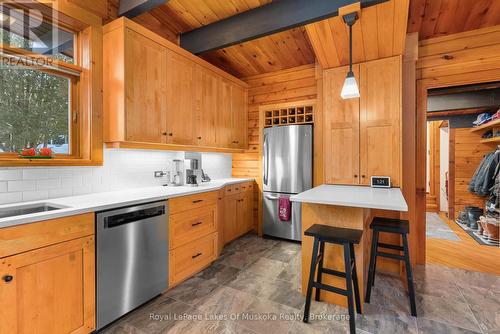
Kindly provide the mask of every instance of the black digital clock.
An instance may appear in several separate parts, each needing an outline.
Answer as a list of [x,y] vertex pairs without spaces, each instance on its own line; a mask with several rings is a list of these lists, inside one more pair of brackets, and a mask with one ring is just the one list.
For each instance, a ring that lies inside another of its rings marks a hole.
[[391,187],[391,181],[389,176],[372,176],[371,179],[371,185],[372,187],[389,188]]

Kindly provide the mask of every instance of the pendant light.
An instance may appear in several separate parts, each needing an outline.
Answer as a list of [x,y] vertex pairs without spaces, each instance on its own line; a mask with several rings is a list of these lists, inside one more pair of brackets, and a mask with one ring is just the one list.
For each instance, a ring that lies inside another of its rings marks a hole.
[[349,27],[349,71],[345,80],[341,93],[341,97],[344,99],[359,98],[360,96],[359,90],[354,74],[352,70],[352,27],[357,19],[357,13],[356,12],[348,14],[343,16],[343,20]]

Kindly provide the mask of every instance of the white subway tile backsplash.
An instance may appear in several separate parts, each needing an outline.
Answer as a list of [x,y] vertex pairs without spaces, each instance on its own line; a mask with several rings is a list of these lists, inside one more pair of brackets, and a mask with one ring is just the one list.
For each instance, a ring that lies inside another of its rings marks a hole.
[[22,192],[17,192],[15,193],[0,193],[0,205],[3,204],[8,204],[12,203],[21,202],[22,200]]
[[49,193],[49,192],[45,190],[43,191],[27,191],[23,192],[23,201],[32,201],[39,200],[48,199]]
[[[185,153],[179,152],[129,150],[104,150],[104,166],[98,167],[8,168],[0,169],[0,204],[7,204],[24,201],[49,199],[54,198],[141,187],[160,186],[166,183],[166,178],[154,178],[154,171],[166,171],[172,159],[183,159]],[[202,165],[204,170],[214,179],[231,177],[232,159],[231,154],[213,153],[202,153]]]
[[14,180],[18,180],[22,179],[22,175],[23,173],[22,169],[3,169],[5,170],[0,170],[0,180],[3,181]]
[[18,181],[8,181],[8,190],[9,192],[30,191],[34,191],[36,188],[36,181],[30,180],[20,180]]

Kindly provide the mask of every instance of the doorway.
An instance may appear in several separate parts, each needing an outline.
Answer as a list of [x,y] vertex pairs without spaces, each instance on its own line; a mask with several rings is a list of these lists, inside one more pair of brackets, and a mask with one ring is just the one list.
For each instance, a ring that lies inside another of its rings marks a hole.
[[[500,249],[498,243],[499,215],[498,204],[492,206],[491,202],[494,196],[492,189],[493,183],[482,178],[482,184],[478,188],[476,175],[482,172],[481,167],[486,158],[493,154],[500,154],[500,132],[496,133],[496,123],[500,124],[500,120],[495,118],[500,107],[500,83],[494,83],[458,86],[427,90],[426,138],[427,142],[426,169],[425,173],[426,179],[425,214],[426,262],[477,271],[500,274],[497,262],[500,257]],[[489,167],[499,169],[500,156]]]

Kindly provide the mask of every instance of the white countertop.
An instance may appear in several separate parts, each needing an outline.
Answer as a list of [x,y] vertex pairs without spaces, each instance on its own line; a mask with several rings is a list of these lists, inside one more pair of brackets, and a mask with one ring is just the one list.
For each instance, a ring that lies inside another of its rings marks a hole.
[[357,186],[327,185],[325,184],[290,197],[291,201],[296,202],[342,206],[364,208],[379,209],[408,212],[408,207],[400,188],[373,188],[365,186]]
[[159,186],[99,193],[53,199],[19,203],[4,205],[0,205],[0,209],[4,209],[21,205],[27,205],[41,203],[45,203],[52,204],[56,206],[64,206],[65,208],[58,210],[4,218],[0,218],[0,228],[2,228],[62,217],[97,211],[101,211],[119,207],[128,206],[146,202],[158,201],[176,197],[217,190],[227,185],[249,181],[253,181],[253,178],[230,178],[215,180],[202,184],[197,187],[180,186],[178,187],[169,187]]

